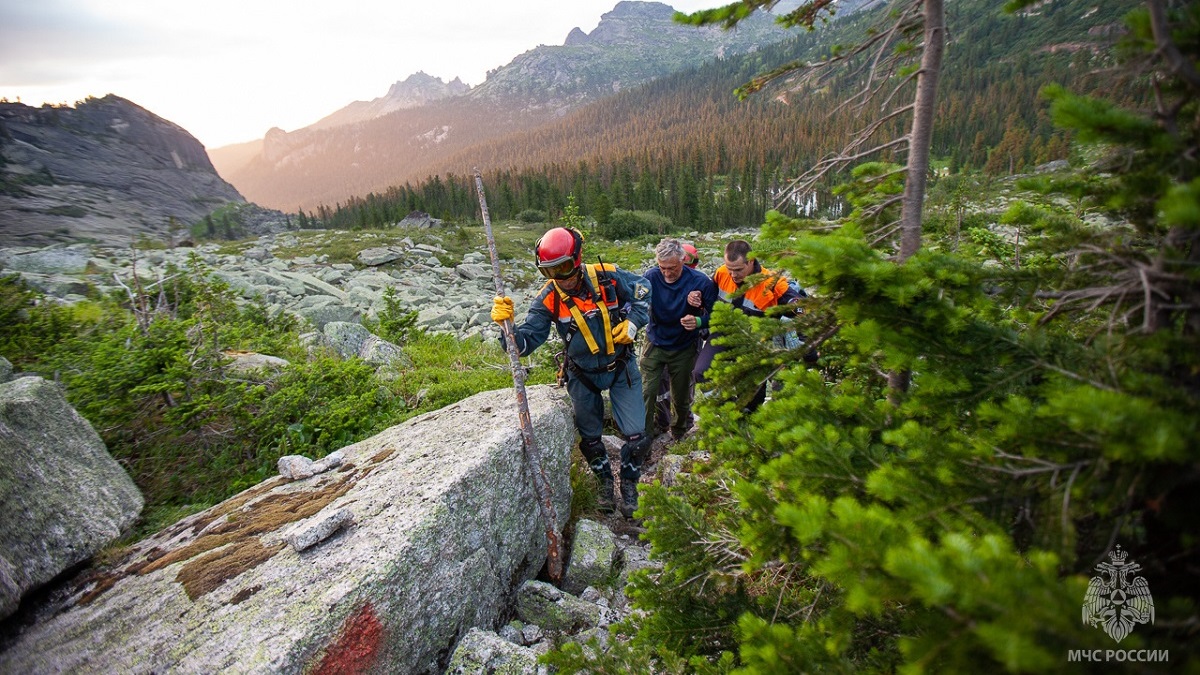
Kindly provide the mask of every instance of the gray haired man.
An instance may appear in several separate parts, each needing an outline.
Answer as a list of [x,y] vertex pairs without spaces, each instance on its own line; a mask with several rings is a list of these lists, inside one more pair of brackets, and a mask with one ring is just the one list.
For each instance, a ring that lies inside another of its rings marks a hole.
[[664,369],[671,383],[673,417],[670,430],[674,438],[679,439],[691,428],[691,374],[697,354],[698,332],[717,298],[717,288],[706,275],[684,264],[685,254],[682,242],[672,238],[665,238],[655,248],[656,266],[646,271],[644,276],[650,283],[653,297],[647,331],[647,340],[640,363],[643,385],[643,396],[647,410],[646,433],[654,429],[655,401]]

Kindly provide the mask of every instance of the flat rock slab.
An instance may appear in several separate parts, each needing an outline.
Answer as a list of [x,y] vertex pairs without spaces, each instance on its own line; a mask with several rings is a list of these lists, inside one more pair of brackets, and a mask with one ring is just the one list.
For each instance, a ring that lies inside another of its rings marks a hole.
[[[545,530],[524,458],[513,391],[484,392],[342,449],[345,462],[337,469],[292,482],[278,476],[140,542],[111,569],[91,571],[72,581],[19,632],[1,642],[0,673],[300,673],[304,672],[441,673],[453,647],[473,627],[494,628],[522,582],[536,575],[546,560]],[[569,456],[575,438],[569,402],[562,390],[539,385],[528,389],[530,413],[555,500],[560,531],[569,514]],[[353,515],[327,538],[298,553],[283,537],[302,522],[344,510]]]

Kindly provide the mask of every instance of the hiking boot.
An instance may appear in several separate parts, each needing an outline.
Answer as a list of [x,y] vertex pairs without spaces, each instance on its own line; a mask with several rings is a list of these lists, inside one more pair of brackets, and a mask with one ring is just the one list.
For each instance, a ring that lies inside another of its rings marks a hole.
[[637,482],[623,478],[621,484],[622,503],[621,508],[622,514],[627,518],[632,519],[634,513],[638,507],[638,497]]
[[598,485],[597,498],[597,506],[600,511],[604,513],[611,513],[615,510],[614,497],[614,481],[610,471],[606,471],[603,473],[597,472],[596,475]]

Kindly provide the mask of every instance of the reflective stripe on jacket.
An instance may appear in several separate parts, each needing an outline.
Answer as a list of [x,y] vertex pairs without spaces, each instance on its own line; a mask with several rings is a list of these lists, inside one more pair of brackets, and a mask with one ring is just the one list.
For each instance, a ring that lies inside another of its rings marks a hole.
[[[582,275],[583,290],[567,302],[557,293],[557,286],[552,282],[546,282],[532,303],[523,323],[515,328],[514,334],[521,356],[527,355],[547,340],[551,326],[555,327],[567,346],[568,357],[581,367],[588,370],[604,369],[617,358],[607,350],[612,344],[611,329],[606,334],[601,307],[609,313],[608,322],[613,327],[626,318],[641,330],[648,323],[651,294],[650,285],[641,277],[610,264],[590,265],[597,273],[600,291],[594,287],[589,274]],[[599,348],[595,354],[581,334],[582,328],[572,329],[576,321],[571,309],[572,301],[584,320],[584,324]],[[615,354],[627,353],[627,350],[614,350]]]

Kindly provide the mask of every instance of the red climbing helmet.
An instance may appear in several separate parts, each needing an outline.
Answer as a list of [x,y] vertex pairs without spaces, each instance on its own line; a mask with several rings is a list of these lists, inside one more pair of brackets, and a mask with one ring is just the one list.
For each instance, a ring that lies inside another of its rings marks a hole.
[[548,230],[538,241],[535,246],[535,257],[537,266],[542,275],[550,279],[565,280],[576,274],[582,264],[582,236],[576,229],[559,227]]
[[699,263],[699,258],[697,249],[693,245],[684,243],[682,246],[684,253],[683,264],[688,267],[695,269]]

